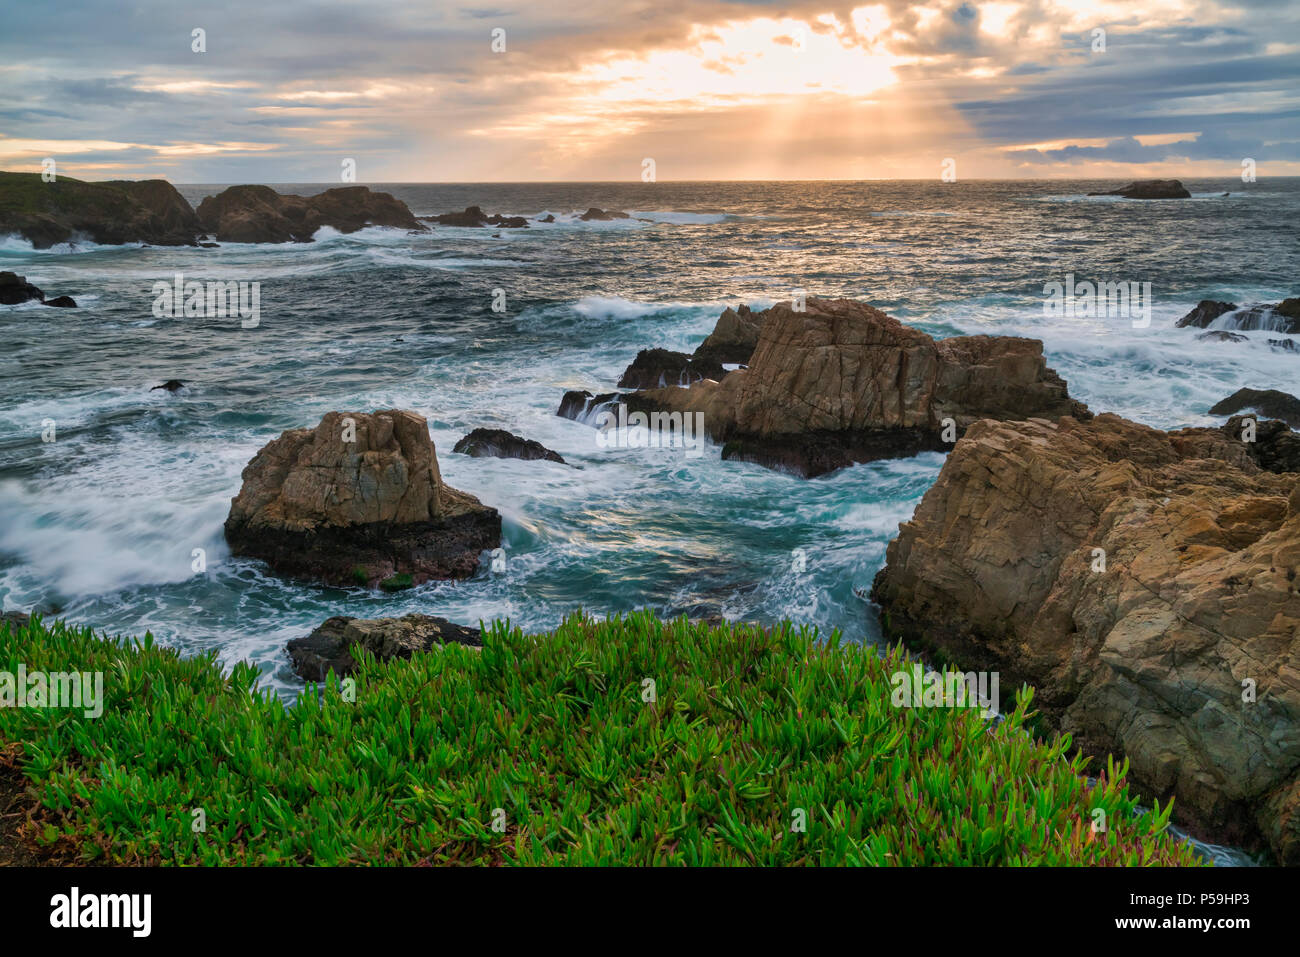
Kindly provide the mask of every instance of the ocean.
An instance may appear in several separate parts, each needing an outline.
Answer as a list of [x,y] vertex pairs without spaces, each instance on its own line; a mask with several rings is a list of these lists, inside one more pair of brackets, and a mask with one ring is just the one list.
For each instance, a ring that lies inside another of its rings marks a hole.
[[[503,617],[525,629],[547,629],[578,608],[599,616],[648,606],[661,614],[807,623],[857,642],[879,640],[877,615],[854,591],[869,586],[890,540],[940,471],[942,453],[862,465],[810,481],[720,459],[719,449],[600,448],[593,428],[554,415],[565,390],[609,391],[640,348],[694,349],[728,305],[764,306],[795,295],[859,298],[937,337],[981,333],[1039,337],[1050,363],[1088,405],[1161,428],[1222,423],[1205,410],[1242,386],[1298,391],[1300,354],[1276,351],[1258,331],[1244,343],[1203,342],[1173,323],[1203,298],[1270,303],[1295,294],[1300,253],[1300,178],[1243,183],[1237,178],[1186,180],[1192,200],[1147,203],[1084,194],[1118,185],[1110,181],[475,184],[366,184],[402,198],[418,216],[480,206],[487,212],[557,218],[525,229],[436,228],[423,236],[377,227],[346,236],[324,229],[313,244],[225,245],[218,249],[80,245],[36,252],[20,239],[0,238],[0,268],[25,275],[49,295],[73,295],[81,308],[0,307],[0,599],[5,609],[47,610],[112,633],[152,635],[188,655],[216,650],[223,662],[252,659],[275,691],[291,699],[303,686],[290,670],[283,645],[333,615],[379,616],[421,611],[468,624]],[[247,460],[284,429],[314,425],[327,410],[413,409],[428,418],[444,478],[502,512],[506,569],[392,595],[279,580],[254,561],[230,558],[221,527]],[[260,320],[155,317],[153,283],[185,279],[260,282]],[[1151,318],[1046,316],[1044,285],[1073,281],[1150,283]],[[476,427],[502,428],[542,442],[571,464],[471,458],[451,452],[455,441]],[[583,223],[577,215],[591,206],[629,211],[631,219]],[[179,186],[193,205],[223,185]],[[271,184],[283,192],[314,193],[330,184]],[[182,394],[150,389],[173,377],[188,383]]]

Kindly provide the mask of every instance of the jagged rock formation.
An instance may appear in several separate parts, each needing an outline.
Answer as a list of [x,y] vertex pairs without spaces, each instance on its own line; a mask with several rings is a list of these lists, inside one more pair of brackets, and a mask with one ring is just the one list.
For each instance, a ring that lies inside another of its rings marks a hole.
[[771,309],[754,312],[747,305],[741,305],[738,310],[726,309],[719,319],[714,330],[695,351],[695,358],[719,363],[738,364],[747,364],[757,346],[761,330]]
[[307,681],[323,682],[331,670],[342,679],[356,670],[355,656],[365,651],[383,662],[394,658],[409,659],[414,653],[429,651],[435,646],[450,642],[475,647],[482,645],[479,629],[458,625],[444,619],[420,614],[410,614],[397,618],[364,619],[340,616],[329,618],[308,635],[292,640],[286,644],[294,672]]
[[1003,690],[1028,682],[1036,688],[1035,706],[1088,753],[1128,756],[1133,780],[1149,795],[1177,799],[1174,815],[1213,839],[1240,842],[1263,838],[1284,863],[1300,864],[1300,473],[1267,470],[1300,465],[1295,435],[1278,422],[1261,422],[1252,442],[1249,419],[1240,416],[1221,428],[1160,432],[1110,414],[1090,420],[977,422],[951,452],[937,481],[893,542],[873,588],[886,633],[949,659],[964,669],[999,671]]
[[564,458],[537,442],[500,429],[479,428],[474,430],[456,443],[452,451],[475,457],[487,457],[514,458],[526,460],[544,460],[565,464]]
[[408,411],[389,410],[372,413],[329,412],[314,429],[291,429],[264,446],[243,471],[243,484],[224,526],[233,554],[264,559],[276,572],[338,584],[375,584],[396,575],[410,575],[415,585],[427,580],[468,577],[478,568],[480,552],[499,546],[502,522],[496,510],[443,483],[425,418]]
[[387,193],[375,192],[364,186],[336,187],[310,197],[280,194],[266,185],[243,185],[230,187],[215,196],[206,197],[198,207],[197,216],[203,230],[222,242],[259,243],[310,242],[321,227],[328,226],[346,234],[369,226],[386,226],[418,231],[426,229],[411,213],[406,204]]
[[[937,340],[859,301],[808,299],[802,312],[783,302],[767,310],[749,367],[729,374],[720,382],[705,379],[688,388],[669,387],[639,391],[622,397],[633,409],[650,413],[701,413],[708,437],[724,443],[723,457],[786,469],[809,478],[857,462],[946,448],[971,423],[981,418],[1055,417],[1063,414],[1088,415],[1085,405],[1069,398],[1066,385],[1044,362],[1041,341],[1010,337],[971,336]],[[562,403],[561,414],[578,404],[572,393]],[[602,399],[593,396],[585,410]]]
[[153,245],[194,245],[196,235],[202,231],[193,209],[171,184],[161,180],[88,183],[59,175],[53,182],[42,181],[40,174],[0,172],[0,235],[15,233],[41,249],[80,239],[102,244],[146,243]]

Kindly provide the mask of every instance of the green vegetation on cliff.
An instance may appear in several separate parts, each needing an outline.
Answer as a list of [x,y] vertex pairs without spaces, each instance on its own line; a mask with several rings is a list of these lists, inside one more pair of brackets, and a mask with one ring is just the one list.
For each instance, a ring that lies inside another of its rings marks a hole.
[[[103,716],[88,719],[80,709],[0,708],[0,755],[25,775],[31,810],[22,839],[53,860],[88,859],[132,863],[752,864],[1192,864],[1194,852],[1167,832],[1168,808],[1140,814],[1118,767],[1089,784],[1067,738],[1036,742],[1025,731],[1029,694],[996,726],[969,709],[892,707],[890,678],[906,660],[792,628],[711,627],[639,613],[601,622],[574,616],[550,634],[526,635],[499,622],[484,629],[482,650],[453,645],[403,661],[362,660],[354,685],[331,682],[289,707],[257,687],[258,671],[241,663],[225,675],[212,656],[186,660],[146,639],[119,643],[58,622],[0,626],[0,672],[103,672]],[[1093,833],[1095,810],[1105,810],[1106,830]]]

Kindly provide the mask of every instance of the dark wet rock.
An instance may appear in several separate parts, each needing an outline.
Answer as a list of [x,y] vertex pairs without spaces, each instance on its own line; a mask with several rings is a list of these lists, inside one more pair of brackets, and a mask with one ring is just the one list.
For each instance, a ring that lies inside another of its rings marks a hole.
[[[1219,431],[1230,440],[1240,443],[1250,458],[1266,471],[1278,473],[1300,472],[1300,434],[1292,430],[1285,421],[1274,419],[1262,419],[1248,415],[1235,415]],[[1249,438],[1253,430],[1254,438]]]
[[185,383],[180,380],[173,379],[168,380],[164,383],[153,387],[150,391],[164,390],[172,393],[176,392],[185,387]]
[[1216,330],[1203,333],[1195,337],[1199,341],[1209,341],[1233,343],[1248,342],[1248,337],[1236,333],[1220,330]]
[[45,301],[46,306],[65,308],[77,308],[77,304],[72,297],[64,295]]
[[42,290],[32,284],[27,282],[26,278],[9,271],[2,271],[0,275],[0,305],[11,305],[20,304],[31,300],[44,301],[44,294]]
[[197,245],[203,248],[219,248],[220,244],[215,242],[200,241]]
[[30,621],[30,617],[28,614],[16,611],[10,611],[6,612],[0,612],[0,626],[8,625],[13,629],[26,627]]
[[616,392],[597,394],[584,390],[570,390],[564,394],[556,414],[561,417],[586,422],[603,409],[608,408],[620,399],[620,394]]
[[512,458],[527,460],[544,460],[565,464],[562,457],[534,440],[530,440],[501,429],[477,428],[456,443],[452,451],[475,457],[489,457]]
[[1296,354],[1300,354],[1300,343],[1293,339],[1268,339],[1267,344],[1275,351],[1286,352]]
[[1234,313],[1228,320],[1233,330],[1260,330],[1290,334],[1300,333],[1300,298],[1290,298],[1275,304],[1257,304],[1245,309],[1232,303],[1205,300],[1177,322],[1176,327],[1207,327],[1225,314]]
[[1277,390],[1261,390],[1242,388],[1209,409],[1210,415],[1230,415],[1246,410],[1251,410],[1266,418],[1282,420],[1294,428],[1300,428],[1300,399],[1288,393]]
[[528,228],[527,218],[517,216],[509,217],[497,214],[488,217],[479,206],[471,206],[460,212],[451,212],[423,218],[444,226],[477,228],[491,226],[502,228]]
[[1117,190],[1091,193],[1087,195],[1118,196],[1135,199],[1181,199],[1190,198],[1191,194],[1179,180],[1145,180],[1133,182]]
[[611,210],[607,211],[595,207],[591,207],[579,217],[583,221],[606,221],[620,219],[630,219],[631,217],[625,212]]
[[539,219],[538,222],[550,224],[555,222],[555,218],[553,214],[549,214],[544,217]]
[[481,648],[481,634],[479,629],[462,626],[441,618],[418,614],[409,614],[399,618],[364,619],[340,616],[329,618],[308,635],[288,641],[287,648],[294,672],[307,681],[323,682],[331,670],[341,678],[353,673],[357,666],[355,658],[363,651],[382,661],[394,659],[408,659],[418,652],[427,652],[440,645],[454,643]]
[[262,448],[243,471],[243,484],[226,520],[225,534],[234,555],[263,559],[278,573],[336,584],[375,584],[394,575],[410,574],[415,585],[431,579],[467,578],[478,569],[480,553],[500,545],[501,519],[498,511],[443,483],[426,420],[412,411],[386,410],[373,413],[329,412],[315,428],[288,430]]
[[167,246],[192,245],[202,230],[193,209],[171,184],[163,180],[86,182],[62,176],[46,184],[37,173],[0,173],[0,234],[18,234],[40,249],[83,239],[100,244],[142,243]]
[[1177,321],[1176,326],[1180,328],[1189,326],[1203,328],[1209,326],[1213,321],[1226,313],[1234,311],[1239,307],[1234,303],[1210,300],[1201,300],[1194,309]]
[[618,381],[618,388],[639,389],[659,388],[670,385],[686,386],[703,379],[720,380],[727,374],[720,363],[709,359],[699,359],[683,353],[662,349],[649,349],[640,351]]
[[310,242],[321,227],[331,227],[343,233],[352,233],[368,226],[380,226],[424,230],[405,204],[388,193],[373,192],[366,186],[336,187],[308,197],[278,193],[266,185],[243,185],[231,187],[202,201],[196,212],[204,230],[221,242],[260,243]]
[[828,431],[734,439],[724,444],[721,454],[723,460],[751,463],[804,478],[814,478],[859,463],[888,458],[906,457],[929,451],[945,451],[952,446],[943,442],[939,433],[919,428]]

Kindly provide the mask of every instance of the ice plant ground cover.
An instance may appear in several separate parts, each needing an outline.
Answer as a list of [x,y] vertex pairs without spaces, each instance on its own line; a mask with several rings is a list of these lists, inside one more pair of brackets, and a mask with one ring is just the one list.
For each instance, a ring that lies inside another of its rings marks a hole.
[[362,660],[354,686],[334,680],[290,706],[258,686],[258,669],[238,663],[225,674],[213,655],[185,659],[145,638],[114,640],[56,621],[0,626],[0,667],[105,672],[104,714],[95,720],[65,709],[0,709],[0,756],[24,776],[30,810],[13,836],[49,860],[178,864],[625,864],[1074,865],[1197,864],[1193,850],[1168,832],[1169,805],[1143,814],[1124,781],[1125,766],[1091,771],[1066,737],[1034,738],[1027,688],[1001,722],[989,723],[974,709],[893,707],[890,676],[910,663],[898,649],[883,654],[799,627],[711,626],[637,613],[600,621],[574,614],[551,633],[529,635],[500,621],[485,627],[483,650],[452,645],[402,661]]

